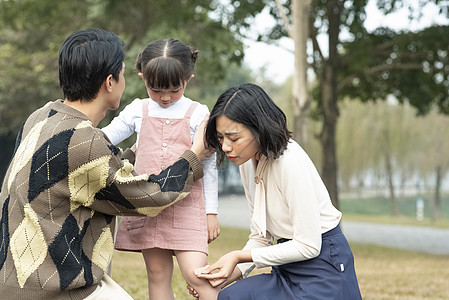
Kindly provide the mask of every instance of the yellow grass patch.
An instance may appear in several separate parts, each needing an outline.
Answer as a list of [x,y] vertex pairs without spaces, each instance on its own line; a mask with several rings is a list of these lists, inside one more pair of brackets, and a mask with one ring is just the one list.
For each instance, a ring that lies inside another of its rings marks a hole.
[[[402,300],[449,299],[449,256],[443,256],[417,253],[371,245],[351,244],[355,259],[355,265],[363,300],[393,300],[398,299]],[[141,253],[123,252],[115,251],[112,264],[113,278],[137,300],[148,300],[147,281],[145,267]],[[213,263],[222,255],[232,250],[243,248],[249,234],[248,230],[229,228],[221,228],[222,233],[217,240],[210,244],[209,263]],[[187,292],[186,284],[176,264],[173,279],[173,288],[176,300],[193,299]],[[256,270],[251,274],[256,274],[270,271],[268,267],[260,270]]]

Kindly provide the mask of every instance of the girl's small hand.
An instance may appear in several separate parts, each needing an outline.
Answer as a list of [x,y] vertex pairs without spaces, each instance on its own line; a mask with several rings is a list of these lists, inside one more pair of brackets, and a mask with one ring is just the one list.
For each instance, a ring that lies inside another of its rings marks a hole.
[[190,294],[195,298],[197,298],[198,300],[199,296],[195,289],[187,283],[186,286],[187,290],[188,288],[189,294]]
[[218,219],[216,214],[207,214],[207,218],[208,238],[208,243],[210,243],[216,239],[220,234],[220,228]]

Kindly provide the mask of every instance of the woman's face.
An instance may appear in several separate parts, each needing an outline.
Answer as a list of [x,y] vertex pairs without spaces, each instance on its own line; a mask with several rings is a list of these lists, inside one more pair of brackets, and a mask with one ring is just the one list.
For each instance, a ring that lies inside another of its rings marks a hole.
[[224,116],[219,116],[216,121],[216,125],[217,135],[220,141],[223,150],[232,163],[238,166],[243,164],[252,158],[258,159],[259,146],[251,131],[241,124],[233,121]]

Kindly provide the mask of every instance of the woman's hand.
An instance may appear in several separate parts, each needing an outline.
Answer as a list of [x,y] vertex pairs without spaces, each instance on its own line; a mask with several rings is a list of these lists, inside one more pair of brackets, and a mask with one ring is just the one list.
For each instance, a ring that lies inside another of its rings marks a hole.
[[252,261],[250,251],[246,250],[247,251],[233,251],[224,255],[215,263],[204,269],[201,274],[196,275],[199,277],[207,279],[214,288],[221,285],[225,285],[235,280],[241,276],[241,272],[236,266],[238,263],[243,262]]

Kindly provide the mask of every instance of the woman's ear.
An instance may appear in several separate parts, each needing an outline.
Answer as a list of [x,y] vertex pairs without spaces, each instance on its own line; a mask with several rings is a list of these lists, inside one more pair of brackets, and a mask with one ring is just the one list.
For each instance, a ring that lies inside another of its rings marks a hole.
[[143,73],[141,72],[139,72],[138,75],[142,80],[144,80]]

